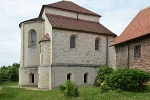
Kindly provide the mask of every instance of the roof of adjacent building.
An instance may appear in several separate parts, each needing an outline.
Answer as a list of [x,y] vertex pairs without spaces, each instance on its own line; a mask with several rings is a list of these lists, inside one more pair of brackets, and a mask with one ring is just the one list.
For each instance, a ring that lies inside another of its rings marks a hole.
[[150,33],[150,7],[148,7],[144,9],[139,12],[135,17],[129,24],[122,33],[122,34],[114,39],[114,43],[113,45],[119,44],[133,39],[141,37]]
[[39,16],[41,16],[43,11],[45,7],[49,7],[59,9],[70,11],[80,13],[92,15],[102,17],[100,15],[93,12],[78,5],[70,1],[66,1],[65,0],[61,1],[54,3],[46,5],[43,5]]
[[46,41],[50,41],[50,37],[48,33],[38,42]]
[[115,36],[117,35],[113,33],[101,24],[98,22],[84,20],[80,19],[74,18],[63,16],[51,14],[46,13],[46,15],[49,21],[53,28],[65,29],[69,30],[80,31],[84,32],[97,33],[105,35],[110,35]]

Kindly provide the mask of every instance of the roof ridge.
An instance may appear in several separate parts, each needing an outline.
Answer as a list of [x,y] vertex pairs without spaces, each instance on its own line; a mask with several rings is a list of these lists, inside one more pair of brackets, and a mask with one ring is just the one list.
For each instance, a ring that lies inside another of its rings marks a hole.
[[[53,3],[45,5],[44,6],[56,8],[66,10],[80,13],[92,15],[102,17],[100,15],[96,13],[81,6],[71,1],[66,1],[62,0],[64,1],[60,1]],[[71,5],[68,4],[67,7],[63,6],[63,3],[70,3]],[[67,8],[68,7],[70,8]],[[80,9],[80,10],[79,11],[79,9]]]

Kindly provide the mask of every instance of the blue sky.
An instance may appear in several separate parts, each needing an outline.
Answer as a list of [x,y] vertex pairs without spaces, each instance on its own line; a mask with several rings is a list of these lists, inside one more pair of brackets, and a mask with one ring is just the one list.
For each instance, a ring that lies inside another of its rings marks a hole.
[[[6,65],[10,65],[14,63],[19,63],[20,61],[20,44],[21,40],[20,35],[19,23],[25,20],[27,20],[33,18],[38,17],[41,8],[43,4],[48,4],[60,1],[60,0],[11,0],[1,0],[0,5],[0,36],[0,66]],[[79,5],[97,13],[101,15],[100,22],[102,24],[112,31],[118,35],[122,34],[121,33],[129,23],[136,15],[139,11],[149,6],[150,6],[150,1],[148,0],[69,0]]]

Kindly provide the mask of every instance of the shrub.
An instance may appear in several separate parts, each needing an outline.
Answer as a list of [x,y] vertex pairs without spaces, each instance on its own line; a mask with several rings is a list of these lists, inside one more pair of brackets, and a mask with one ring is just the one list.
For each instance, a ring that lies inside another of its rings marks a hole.
[[79,95],[78,87],[77,87],[75,83],[69,80],[68,81],[67,80],[65,84],[61,84],[59,87],[62,92],[63,92],[65,96],[70,97],[78,97]]
[[135,69],[127,68],[121,68],[119,69],[118,69],[105,78],[106,84],[112,88],[113,89],[119,89],[129,91],[135,91],[144,90],[146,88],[146,84],[150,78],[150,74],[147,72]]
[[102,83],[101,84],[100,89],[100,93],[102,93],[110,91],[112,89],[104,82]]
[[97,74],[97,76],[96,77],[93,85],[96,87],[99,87],[104,80],[106,76],[113,72],[113,68],[106,66],[101,66],[98,71]]

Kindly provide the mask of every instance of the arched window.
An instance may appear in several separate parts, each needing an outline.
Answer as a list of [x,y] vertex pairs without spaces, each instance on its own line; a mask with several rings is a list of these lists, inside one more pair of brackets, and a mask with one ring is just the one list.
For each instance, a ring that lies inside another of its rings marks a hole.
[[85,73],[84,76],[84,83],[88,83],[88,73]]
[[71,80],[71,73],[68,73],[67,76],[67,80]]
[[95,39],[95,50],[99,50],[99,39]]
[[70,41],[70,48],[75,48],[75,38],[76,40],[75,36],[71,36]]
[[29,44],[28,42],[29,46],[36,46],[36,32],[34,30],[30,30],[28,40]]
[[34,30],[31,34],[31,46],[36,46],[36,32]]
[[31,73],[29,75],[29,83],[34,83],[34,75],[35,74]]

